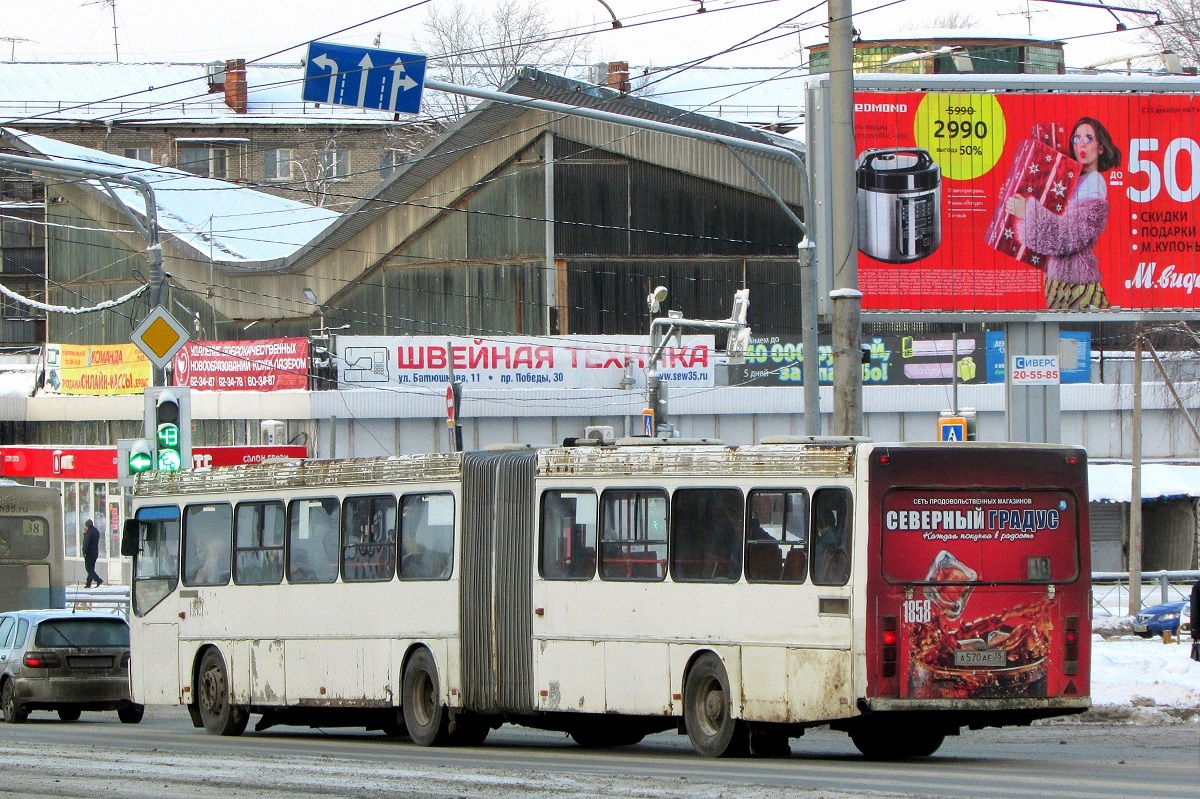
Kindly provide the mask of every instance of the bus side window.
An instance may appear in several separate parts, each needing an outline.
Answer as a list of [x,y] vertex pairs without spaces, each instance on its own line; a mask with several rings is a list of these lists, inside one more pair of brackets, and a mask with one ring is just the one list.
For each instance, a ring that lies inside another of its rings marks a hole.
[[391,494],[348,498],[343,502],[342,523],[342,576],[344,581],[352,582],[392,580],[396,573],[396,498]]
[[240,503],[236,508],[234,538],[235,546],[234,581],[239,584],[277,584],[282,580],[285,519],[282,502]]
[[287,576],[290,583],[326,583],[336,581],[338,573],[338,540],[340,525],[340,503],[335,497],[294,500],[288,506]]
[[543,578],[554,580],[588,580],[594,577],[596,569],[597,500],[593,491],[547,491],[543,494],[540,533],[540,572]]
[[417,494],[404,496],[401,501],[400,539],[402,552],[399,569],[400,578],[406,580],[448,580],[453,571],[455,519],[454,497],[449,494]]
[[751,582],[804,582],[808,572],[808,496],[804,490],[780,491],[760,491],[751,491],[748,501],[748,515],[746,539],[746,579]]
[[672,578],[679,581],[736,582],[740,577],[742,565],[743,497],[739,489],[702,488],[698,489],[676,489],[672,498],[670,553]]
[[204,505],[190,505],[185,508],[184,519],[184,584],[190,586],[212,586],[228,584],[231,575],[232,545],[232,508],[228,503]]
[[663,490],[607,490],[601,497],[601,530],[600,573],[604,580],[636,580],[659,581],[665,579],[668,547],[668,496]]
[[852,525],[852,500],[850,492],[843,488],[822,488],[814,493],[812,505],[813,553],[813,583],[820,585],[845,585],[849,579],[851,563]]

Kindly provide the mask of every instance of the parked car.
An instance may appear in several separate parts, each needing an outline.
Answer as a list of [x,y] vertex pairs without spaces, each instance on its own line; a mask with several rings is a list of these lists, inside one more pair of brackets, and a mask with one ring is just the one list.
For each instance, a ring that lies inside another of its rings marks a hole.
[[78,721],[82,711],[116,711],[123,723],[137,723],[142,719],[144,707],[131,701],[129,685],[130,640],[128,623],[121,616],[60,610],[17,611],[0,614],[0,707],[5,723],[22,723],[33,710],[56,711],[63,721]]
[[1174,635],[1180,634],[1181,618],[1183,622],[1183,629],[1185,633],[1189,628],[1188,622],[1190,618],[1190,600],[1185,599],[1144,608],[1136,617],[1134,625],[1134,632],[1143,637],[1161,636],[1164,632],[1169,631]]

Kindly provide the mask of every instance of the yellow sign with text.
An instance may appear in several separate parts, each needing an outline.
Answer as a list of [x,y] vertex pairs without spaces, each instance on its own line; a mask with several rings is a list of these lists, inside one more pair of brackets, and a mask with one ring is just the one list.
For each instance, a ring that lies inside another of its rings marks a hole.
[[46,389],[52,393],[102,396],[107,395],[140,394],[152,383],[152,372],[150,360],[134,344],[90,345],[46,344]]

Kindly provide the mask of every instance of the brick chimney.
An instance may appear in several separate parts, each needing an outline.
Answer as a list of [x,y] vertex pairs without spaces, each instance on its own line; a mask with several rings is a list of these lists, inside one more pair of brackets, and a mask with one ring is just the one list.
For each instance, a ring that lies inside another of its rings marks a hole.
[[237,114],[247,114],[247,87],[245,59],[231,59],[226,61],[224,88],[226,104]]
[[631,90],[629,70],[629,66],[628,62],[621,61],[619,62],[608,62],[604,84],[603,85],[627,95]]

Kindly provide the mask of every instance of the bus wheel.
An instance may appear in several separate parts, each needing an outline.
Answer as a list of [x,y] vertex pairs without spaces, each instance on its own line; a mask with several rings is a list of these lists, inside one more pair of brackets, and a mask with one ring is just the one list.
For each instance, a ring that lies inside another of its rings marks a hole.
[[215,649],[209,649],[202,659],[199,676],[198,702],[200,713],[205,729],[211,734],[225,736],[236,736],[242,734],[247,726],[249,715],[245,708],[232,704],[225,665],[219,652]]
[[23,709],[21,703],[17,700],[15,685],[9,680],[4,682],[3,686],[0,690],[0,710],[2,710],[3,718],[6,723],[24,723],[28,717],[28,711]]
[[687,675],[684,696],[684,717],[688,736],[695,750],[704,757],[732,757],[743,756],[749,752],[749,730],[745,723],[732,717],[728,676],[719,658],[713,654],[707,653],[697,659]]
[[449,742],[448,728],[449,724],[448,714],[440,699],[440,691],[436,664],[428,649],[419,649],[411,658],[404,672],[402,684],[402,705],[406,727],[413,742],[423,746],[443,745]]

